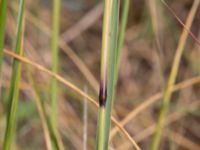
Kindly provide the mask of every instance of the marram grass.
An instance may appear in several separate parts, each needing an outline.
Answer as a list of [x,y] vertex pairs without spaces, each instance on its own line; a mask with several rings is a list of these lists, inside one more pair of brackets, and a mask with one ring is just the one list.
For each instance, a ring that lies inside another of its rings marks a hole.
[[[14,59],[12,67],[12,73],[9,92],[8,98],[9,108],[7,118],[7,123],[4,140],[3,146],[3,150],[11,150],[12,148],[12,144],[14,137],[16,125],[16,123],[17,117],[16,119],[17,108],[19,96],[19,86],[21,78],[21,64],[19,60],[15,59]],[[15,43],[14,48],[15,53],[19,55],[23,55],[23,42],[24,24],[24,14],[25,0],[20,0],[19,9],[19,11],[17,23],[17,32],[16,39]]]

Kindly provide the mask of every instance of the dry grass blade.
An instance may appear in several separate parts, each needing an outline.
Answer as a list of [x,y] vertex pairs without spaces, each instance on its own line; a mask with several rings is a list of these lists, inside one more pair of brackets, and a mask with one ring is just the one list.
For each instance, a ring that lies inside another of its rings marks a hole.
[[[87,80],[91,86],[96,91],[94,92],[98,93],[98,85],[99,85],[97,81],[94,76],[85,64],[72,49],[68,46],[63,38],[60,38],[59,41],[59,46],[64,53],[69,56],[69,57],[76,66],[84,76]],[[30,12],[27,12],[26,16],[28,17],[26,19],[36,27],[39,29],[49,37],[51,36],[51,31],[49,27],[43,22],[37,18],[33,16]],[[12,7],[16,12],[17,10],[15,3],[14,5],[13,3]]]
[[86,30],[98,20],[102,15],[103,10],[103,6],[102,2],[99,2],[97,5],[84,15],[84,17],[80,19],[77,23],[67,30],[62,34],[62,39],[67,43],[71,42],[72,41],[77,37],[84,31]]
[[161,32],[162,23],[163,21],[160,15],[161,15],[161,12],[160,1],[156,0],[148,0],[149,10],[150,8],[150,13],[152,20],[152,27],[155,35],[156,43],[157,47],[159,51],[159,53],[162,53],[162,44],[160,30]]
[[198,150],[200,149],[200,145],[197,144],[192,141],[191,141],[182,135],[171,130],[167,130],[166,132],[165,130],[164,136],[173,137],[172,140],[176,143],[185,148],[189,150]]
[[168,4],[163,0],[162,1],[163,3],[173,15],[179,23],[183,26],[185,30],[187,30],[189,34],[192,38],[194,40],[198,43],[199,47],[200,46],[200,42],[196,36],[190,31],[191,30],[187,28],[187,27],[176,14],[172,9],[173,8],[170,8]]
[[[4,53],[9,56],[13,57],[19,60],[24,63],[28,64],[37,69],[43,72],[44,72],[50,76],[56,79],[65,85],[70,88],[83,97],[84,97],[91,102],[94,106],[98,107],[99,106],[95,99],[94,99],[87,94],[83,91],[77,87],[73,84],[66,80],[62,77],[60,75],[56,74],[42,66],[34,62],[33,62],[26,58],[18,55],[6,49],[4,49]],[[131,138],[130,137],[131,137],[127,131],[120,125],[116,119],[114,120],[113,116],[112,119],[113,123],[114,122],[116,126],[120,128],[120,132],[121,131],[126,134],[123,134],[129,139],[131,143],[137,143]],[[129,136],[128,138],[127,136],[128,134]],[[121,130],[122,128],[123,130],[123,131]]]
[[[152,105],[156,102],[160,100],[161,100],[162,96],[162,92],[158,93],[143,101],[145,102],[143,103],[134,109],[129,113],[127,114],[125,118],[121,121],[120,122],[121,125],[124,126],[130,122],[132,120],[140,113],[141,113],[146,109]],[[182,89],[189,87],[196,84],[200,83],[200,77],[194,77],[192,78],[177,84],[172,88],[171,92],[175,92]],[[112,139],[116,134],[119,130],[118,128],[114,127],[111,132],[111,135],[110,140],[112,140]]]
[[[156,124],[154,124],[150,125],[150,126],[146,128],[138,134],[134,136],[134,139],[138,142],[140,142],[151,135],[156,131]],[[175,112],[166,117],[166,119],[164,123],[165,127],[166,126],[178,120],[179,120],[184,117],[187,113],[182,112],[178,111]],[[190,107],[189,107],[185,109],[190,109],[190,108],[194,110],[194,109],[198,109],[198,108],[200,105],[200,104],[197,100],[197,102],[193,102]]]

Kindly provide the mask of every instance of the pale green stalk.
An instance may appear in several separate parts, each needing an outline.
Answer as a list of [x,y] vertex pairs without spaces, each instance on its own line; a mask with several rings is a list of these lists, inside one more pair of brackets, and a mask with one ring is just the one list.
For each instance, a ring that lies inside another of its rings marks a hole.
[[[60,20],[60,0],[53,0],[53,20],[52,25],[53,23],[52,32],[51,46],[52,56],[52,70],[54,73],[58,73],[59,69],[59,38]],[[58,119],[57,121],[58,109],[58,82],[53,77],[51,84],[51,115],[50,120],[51,118],[51,124],[52,132],[53,132],[51,137],[52,139],[52,141],[56,141],[53,146],[55,150],[56,149],[64,149],[60,136],[57,129],[57,125]],[[54,140],[55,139],[57,140]]]
[[7,4],[7,0],[1,0],[0,3],[0,73],[1,71],[3,59],[3,55],[4,43],[5,32],[6,18],[6,12]]
[[109,45],[109,34],[111,29],[110,28],[110,21],[112,4],[112,0],[106,0],[108,1],[104,1],[104,8],[103,27],[103,33],[102,41],[101,60],[101,70],[100,83],[99,102],[99,114],[97,130],[97,138],[96,149],[99,150],[104,150],[105,138],[105,106],[107,94],[107,64]]
[[[60,0],[53,0],[53,24],[52,39],[51,43],[52,57],[52,70],[54,73],[58,73],[58,66],[59,56],[58,58],[59,52],[58,42],[59,40],[59,24],[60,18],[59,20],[60,14]],[[52,105],[51,103],[52,108],[52,112],[51,116],[52,120],[52,125],[53,123],[56,128],[57,124],[57,107],[58,89],[58,84],[56,80],[54,79],[52,79],[51,92],[51,99]]]
[[114,100],[115,89],[116,79],[115,81],[116,76],[115,71],[116,73],[117,60],[116,62],[117,56],[117,49],[116,51],[117,45],[118,26],[119,8],[119,1],[117,0],[105,0],[104,3],[104,9],[103,30],[102,44],[101,65],[101,74],[100,87],[99,102],[100,106],[99,111],[99,116],[97,132],[97,144],[96,148],[99,150],[107,150],[108,148],[109,133],[110,127],[111,113],[113,100]]
[[[9,105],[9,111],[7,117],[7,124],[6,129],[3,146],[3,150],[10,150],[13,140],[15,132],[16,122],[17,119],[16,118],[17,109],[19,94],[19,86],[21,78],[21,64],[19,60],[15,59],[14,58],[12,69],[13,67],[12,73],[10,85],[9,95],[8,99]],[[17,34],[14,49],[16,54],[23,55],[23,32],[24,12],[25,3],[24,0],[20,0],[18,20],[17,23]]]
[[188,35],[188,29],[190,29],[196,12],[199,4],[200,0],[195,0],[192,7],[186,22],[186,27],[187,29],[184,28],[184,29],[180,38],[180,39],[176,52],[173,63],[169,78],[167,84],[166,89],[165,87],[163,98],[163,103],[160,112],[158,122],[156,127],[156,131],[152,141],[151,150],[157,150],[159,146],[161,136],[161,132],[164,125],[165,116],[167,112],[169,105],[169,104],[171,97],[172,92],[171,92],[175,82],[177,75],[178,70],[180,63],[181,58],[184,48]]
[[27,65],[25,67],[27,76],[30,83],[32,87],[32,93],[34,97],[36,106],[38,111],[38,112],[41,122],[44,134],[44,137],[47,150],[52,150],[52,145],[50,135],[50,130],[48,128],[48,123],[46,117],[45,110],[39,95],[37,89],[37,87],[34,81],[33,76],[31,73],[31,72]]
[[[117,68],[119,68],[120,60],[121,52],[124,45],[124,40],[125,34],[127,23],[129,10],[130,0],[123,0],[122,3],[122,13],[120,21],[119,32],[118,42],[117,49]],[[118,71],[118,69],[115,70]],[[118,75],[118,72],[117,73]]]
[[105,107],[101,107],[99,108],[99,112],[98,127],[97,136],[98,136],[97,138],[98,142],[97,140],[97,145],[96,149],[99,150],[104,150],[105,138],[105,131],[104,133],[105,127]]

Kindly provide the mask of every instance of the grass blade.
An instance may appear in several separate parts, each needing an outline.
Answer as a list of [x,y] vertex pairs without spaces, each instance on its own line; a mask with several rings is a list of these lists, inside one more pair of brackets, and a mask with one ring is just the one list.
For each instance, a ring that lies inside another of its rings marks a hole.
[[[115,75],[117,63],[116,61],[117,57],[117,50],[116,52],[117,44],[118,27],[119,7],[119,1],[117,0],[107,0],[105,1],[104,2],[104,10],[103,31],[102,44],[101,65],[101,76],[100,83],[99,104],[100,105],[99,112],[99,116],[97,132],[97,144],[96,148],[99,150],[104,150],[108,149],[109,132],[110,128],[111,113],[112,105],[114,99],[116,79]],[[108,86],[108,90],[107,92],[107,88]],[[108,93],[108,98],[107,96]]]
[[[60,0],[53,0],[53,18],[52,22],[53,26],[51,43],[52,59],[52,70],[54,73],[58,73],[59,68],[58,70],[59,54],[59,32],[60,10]],[[50,125],[52,129],[51,131],[53,132],[52,135],[52,141],[57,141],[56,142],[56,143],[54,142],[54,148],[60,149],[64,149],[64,147],[61,141],[61,139],[57,129],[57,122],[58,109],[57,111],[58,105],[57,101],[58,97],[58,81],[53,78],[52,77],[51,86],[51,107],[52,111],[50,121],[51,122]]]
[[[56,73],[58,72],[58,53],[59,47],[58,49],[59,32],[59,25],[60,7],[60,0],[53,0],[53,24],[52,39],[51,43],[52,57],[52,71]],[[56,125],[57,119],[57,98],[58,88],[57,81],[54,79],[52,79],[51,91],[52,107],[52,122],[55,126]]]
[[[122,47],[123,49],[124,41],[125,33],[126,29],[128,16],[129,10],[130,0],[123,0],[122,3],[122,15],[120,20],[119,33],[118,39],[117,52],[117,67],[118,69],[119,67],[119,65],[121,53]],[[116,68],[116,70],[117,72],[118,70]],[[118,72],[117,73],[118,75]]]
[[3,55],[4,43],[5,30],[6,18],[6,16],[7,0],[1,0],[0,3],[0,73],[1,71],[3,59]]
[[156,132],[153,138],[152,144],[151,146],[151,150],[157,150],[158,148],[161,136],[161,131],[164,125],[165,115],[167,112],[169,105],[169,104],[171,97],[171,90],[173,87],[175,82],[179,67],[181,58],[184,48],[188,35],[188,28],[189,30],[191,26],[200,1],[199,0],[195,0],[192,7],[186,22],[186,24],[187,29],[183,28],[184,29],[180,38],[180,39],[176,52],[173,63],[169,78],[164,92],[163,99],[163,103],[160,112],[159,117],[156,128]]
[[47,150],[52,150],[51,138],[50,137],[50,132],[48,128],[48,123],[46,119],[46,116],[44,107],[42,103],[39,95],[37,89],[37,87],[34,81],[33,76],[31,73],[31,72],[27,65],[25,67],[28,80],[29,80],[31,86],[32,86],[31,90],[35,100],[35,102],[38,112],[41,122],[44,134],[44,137]]
[[[15,59],[14,58],[12,69],[13,67],[12,74],[10,85],[9,95],[8,99],[9,105],[9,110],[7,118],[7,123],[5,135],[4,140],[3,149],[5,150],[9,150],[11,149],[12,141],[13,141],[16,123],[16,117],[18,101],[19,93],[19,86],[21,78],[21,64],[19,60]],[[17,29],[17,34],[14,49],[16,54],[23,55],[23,38],[24,12],[25,3],[24,0],[20,0],[19,15],[18,14]]]

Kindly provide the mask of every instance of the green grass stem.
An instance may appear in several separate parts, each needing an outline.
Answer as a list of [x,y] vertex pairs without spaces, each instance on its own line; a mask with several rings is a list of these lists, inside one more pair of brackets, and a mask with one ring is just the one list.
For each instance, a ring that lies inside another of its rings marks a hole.
[[[119,7],[119,1],[117,0],[105,0],[104,3],[104,8],[103,29],[102,45],[101,64],[101,76],[100,91],[99,102],[100,100],[99,116],[97,132],[97,146],[96,146],[98,150],[106,150],[108,149],[109,137],[110,124],[111,120],[111,116],[112,104],[114,99],[116,82],[115,83],[116,76],[115,72],[118,72],[114,69],[117,69],[117,52],[116,48],[117,48],[118,33],[118,29]],[[98,145],[101,144],[103,145]]]
[[[13,67],[12,73],[10,85],[10,87],[8,99],[9,105],[9,109],[7,117],[7,123],[5,135],[4,139],[3,148],[5,150],[10,150],[14,136],[15,132],[16,124],[17,117],[16,119],[17,108],[19,95],[19,86],[21,78],[21,64],[19,60],[15,59],[14,58],[12,69]],[[24,22],[24,12],[25,2],[24,0],[20,0],[19,9],[19,13],[17,23],[17,34],[15,43],[14,50],[16,54],[23,55],[23,34],[24,26],[23,28]]]
[[0,3],[0,73],[1,71],[3,59],[3,55],[4,43],[5,32],[6,18],[6,12],[7,4],[7,0],[1,0]]
[[98,143],[97,149],[99,150],[103,150],[104,149],[105,139],[104,131],[105,127],[105,108],[104,107],[100,107],[99,110],[99,120],[98,120],[99,122],[98,126],[99,130],[98,132],[100,132],[98,134],[99,138],[98,136],[98,140],[97,143],[98,141],[97,145]]
[[[52,57],[52,70],[54,73],[58,73],[59,69],[59,38],[60,20],[60,5],[61,1],[59,0],[53,0],[53,8],[52,31],[51,45]],[[58,81],[53,78],[52,77],[51,86],[51,108],[50,127],[52,128],[51,133],[52,142],[55,141],[57,142],[53,144],[53,148],[56,149],[64,149],[60,136],[57,129],[57,125],[58,119],[57,121],[58,109],[57,111],[58,107]]]
[[163,96],[163,103],[159,114],[159,118],[157,123],[155,135],[154,135],[151,147],[151,150],[157,150],[160,142],[162,129],[164,125],[165,116],[168,110],[169,105],[172,93],[173,92],[171,92],[175,82],[180,64],[181,58],[186,42],[188,35],[188,29],[190,29],[196,12],[200,1],[198,0],[194,0],[194,2],[188,17],[186,21],[186,25],[187,29],[185,27],[180,38],[176,52],[173,63],[172,67],[168,80],[167,85],[164,91]]
[[[118,42],[117,49],[117,68],[119,68],[120,60],[121,52],[124,45],[124,40],[125,34],[127,23],[129,11],[130,0],[123,0],[122,3],[122,14],[120,19],[119,30]],[[117,69],[116,70],[117,72]],[[117,73],[118,75],[118,72]]]
[[[51,43],[52,57],[52,70],[54,73],[58,73],[58,64],[59,56],[58,58],[59,52],[58,42],[59,40],[59,28],[60,6],[60,0],[53,0],[53,24],[52,39]],[[57,122],[57,107],[58,89],[58,84],[56,80],[54,79],[52,79],[51,92],[52,111],[51,117],[52,119],[52,123],[56,126]]]

